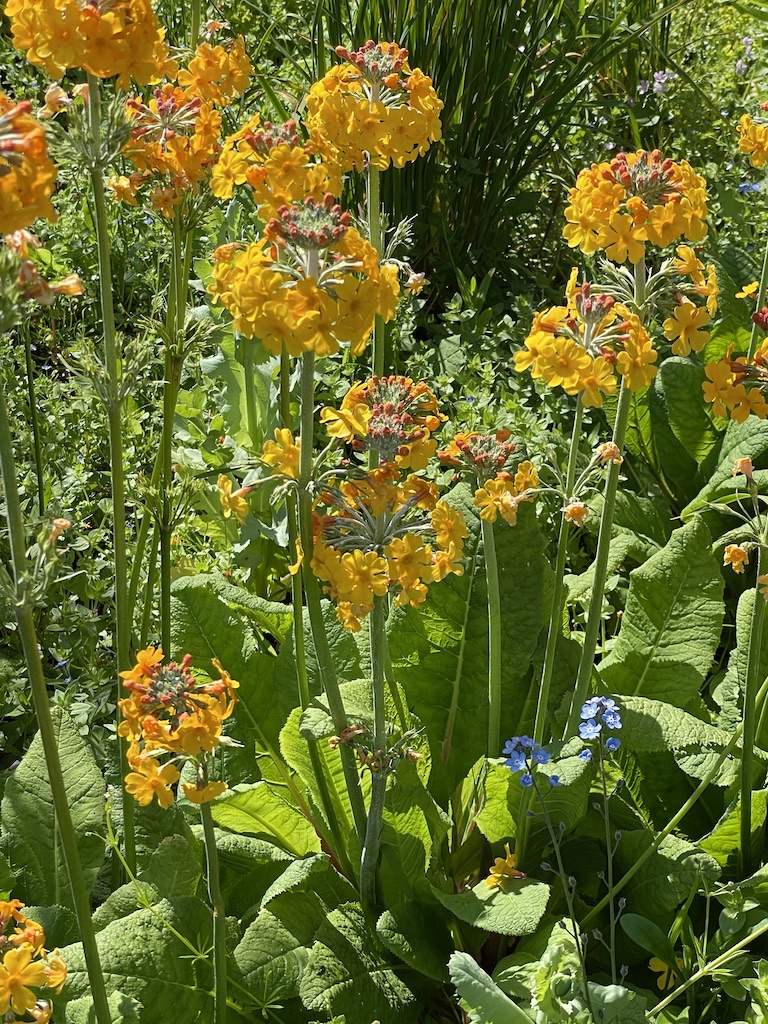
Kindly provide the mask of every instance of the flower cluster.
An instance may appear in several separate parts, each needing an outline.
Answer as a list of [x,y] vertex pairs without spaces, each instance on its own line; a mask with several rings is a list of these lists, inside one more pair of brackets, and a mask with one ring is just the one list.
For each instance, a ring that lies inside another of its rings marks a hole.
[[413,474],[401,481],[397,465],[391,461],[361,477],[347,478],[337,486],[328,486],[322,496],[325,514],[316,511],[314,519],[314,546],[311,567],[316,576],[326,583],[329,595],[336,603],[337,613],[345,628],[358,632],[362,620],[371,610],[375,599],[394,592],[394,606],[418,606],[426,599],[428,584],[440,581],[450,574],[462,575],[461,555],[468,530],[461,512],[439,497],[437,486]]
[[299,125],[293,119],[277,126],[266,120],[262,125],[259,115],[255,115],[239,130],[226,138],[222,151],[211,175],[211,191],[219,198],[228,199],[232,197],[236,185],[246,184],[251,188],[260,216],[265,220],[276,216],[281,207],[303,201],[309,196],[319,203],[326,193],[341,194],[342,188],[341,172],[337,162],[327,156],[322,162],[316,158],[310,146],[301,143]]
[[[514,773],[521,772],[520,782],[523,787],[529,787],[534,786],[533,765],[547,765],[551,760],[551,755],[528,735],[513,737],[505,743],[502,754],[505,758],[505,763]],[[559,785],[559,779],[558,775],[551,775],[549,781],[552,787]]]
[[706,380],[702,386],[705,399],[712,404],[715,415],[723,417],[729,416],[740,423],[745,421],[751,413],[761,419],[768,417],[768,405],[765,395],[768,384],[768,340],[757,349],[752,358],[744,356],[734,360],[729,353],[723,360],[709,362],[705,368]]
[[763,167],[768,160],[768,123],[763,119],[755,120],[748,114],[744,114],[740,119],[738,127],[739,135],[739,152],[749,154],[750,164],[755,167]]
[[67,978],[67,967],[57,948],[48,952],[45,948],[45,934],[41,925],[24,914],[24,903],[16,898],[5,901],[0,900],[0,1018],[10,1024],[32,1021],[45,1024],[52,1019],[53,1005],[49,999],[41,997],[36,990],[47,989],[55,993],[60,992]]
[[[600,738],[604,731],[616,731],[622,728],[619,705],[611,698],[602,696],[595,696],[588,699],[581,709],[579,731],[580,738],[584,741],[590,741]],[[604,748],[609,753],[613,753],[618,750],[621,744],[618,738],[611,736],[605,739]],[[579,756],[582,760],[591,761],[593,756],[590,748],[585,748]]]
[[585,407],[600,407],[604,396],[615,394],[618,384],[615,370],[624,378],[628,388],[636,390],[649,384],[655,376],[658,353],[639,317],[609,295],[594,292],[588,281],[576,288],[576,270],[570,276],[566,294],[568,306],[555,306],[535,314],[533,324],[523,349],[515,353],[514,360],[518,373],[529,369],[533,378],[541,380],[550,387],[561,387],[568,395],[580,395]]
[[441,420],[436,397],[424,382],[415,382],[410,378],[400,376],[374,377],[365,382],[353,386],[344,397],[339,409],[327,407],[322,410],[321,418],[330,436],[351,444],[354,451],[375,451],[382,464],[393,462],[402,469],[423,470],[435,453],[437,445],[431,434],[439,427]]
[[41,216],[53,221],[57,217],[50,201],[56,177],[56,169],[48,155],[44,128],[31,114],[31,104],[26,101],[15,104],[4,94],[0,92],[0,234],[9,234],[24,228]]
[[564,235],[570,246],[588,254],[602,250],[614,263],[639,262],[645,253],[645,242],[664,248],[681,237],[697,242],[706,236],[707,197],[706,182],[684,161],[678,163],[662,158],[659,151],[646,152],[641,150],[635,153],[619,153],[611,163],[595,164],[579,173],[575,187],[570,190]]
[[386,322],[394,317],[399,292],[398,267],[380,263],[375,249],[354,228],[348,227],[348,219],[328,194],[320,204],[309,197],[303,204],[283,207],[267,226],[268,237],[243,248],[233,245],[220,247],[214,254],[214,272],[208,291],[232,313],[236,330],[248,338],[258,337],[268,350],[278,355],[284,346],[292,357],[311,350],[320,356],[336,353],[342,344],[349,344],[353,355],[362,353],[378,313]]
[[118,88],[126,88],[131,77],[142,85],[158,81],[169,63],[164,29],[160,27],[150,0],[8,0],[4,13],[10,18],[13,42],[16,47],[25,51],[29,62],[43,68],[51,78],[60,78],[68,68],[82,68],[99,78],[118,76]]
[[[227,789],[226,782],[207,782],[207,756],[221,741],[222,723],[232,712],[235,700],[234,690],[238,685],[214,658],[213,664],[220,677],[214,682],[198,684],[190,672],[191,656],[186,654],[179,665],[171,661],[163,666],[163,650],[150,647],[137,653],[135,667],[120,674],[131,696],[118,702],[124,720],[117,731],[130,742],[127,757],[132,770],[126,777],[126,789],[142,807],[151,803],[155,795],[161,807],[168,807],[175,798],[170,786],[181,778],[176,763],[192,760],[198,765],[197,783],[182,783],[186,798],[200,804],[211,800]],[[167,754],[172,755],[164,766],[158,758]]]
[[343,170],[364,169],[367,157],[377,167],[383,169],[392,163],[399,168],[416,159],[441,137],[439,113],[443,106],[429,79],[418,69],[409,69],[407,51],[392,43],[376,43],[369,41],[358,51],[351,52],[339,46],[335,52],[346,62],[332,68],[321,80],[313,85],[307,97],[307,125],[312,146],[326,158],[334,159],[338,155]]

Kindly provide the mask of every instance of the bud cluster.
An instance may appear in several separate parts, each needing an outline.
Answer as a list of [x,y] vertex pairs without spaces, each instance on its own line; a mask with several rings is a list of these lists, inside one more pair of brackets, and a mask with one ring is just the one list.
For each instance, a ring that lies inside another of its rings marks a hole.
[[396,89],[400,84],[400,72],[406,64],[409,52],[393,43],[376,43],[369,39],[360,50],[351,51],[342,46],[334,48],[337,55],[355,68],[362,79],[375,86],[382,84],[390,90]]
[[[611,312],[615,304],[615,297],[602,293],[592,295],[591,286],[586,280],[574,293],[574,299],[578,313],[585,325],[596,326]],[[578,330],[578,323],[568,321],[568,325],[573,330]]]
[[326,193],[321,203],[317,203],[310,195],[302,204],[285,205],[279,208],[277,217],[270,219],[265,228],[264,234],[269,240],[279,244],[289,243],[298,248],[310,251],[322,250],[341,239],[351,224],[351,217],[336,203],[331,193]]
[[428,437],[430,429],[436,429],[439,423],[436,416],[423,414],[433,412],[435,407],[434,396],[420,384],[414,385],[410,379],[396,376],[382,377],[373,376],[370,381],[367,398],[371,408],[365,446],[379,452],[382,462],[390,462],[398,455],[404,456],[408,454],[407,446]]
[[448,448],[438,452],[439,459],[443,462],[456,467],[468,468],[484,480],[492,478],[506,469],[516,448],[514,442],[509,441],[510,431],[506,429],[500,429],[491,434],[469,433],[458,433]]
[[271,149],[278,145],[282,144],[297,148],[301,144],[297,129],[297,121],[289,120],[279,125],[274,125],[269,121],[265,121],[262,128],[254,132],[248,132],[245,136],[245,140],[259,156],[268,157]]
[[180,664],[170,662],[164,665],[156,664],[151,667],[149,675],[143,675],[140,679],[125,678],[125,688],[136,692],[145,714],[155,714],[162,711],[170,715],[172,728],[177,728],[179,718],[190,711],[190,704],[202,708],[207,705],[203,702],[195,699],[197,695],[204,694],[218,696],[225,692],[226,684],[222,681],[202,685],[198,685],[189,670],[192,659],[191,655],[185,654]]
[[638,150],[635,161],[630,164],[625,153],[619,153],[610,165],[610,171],[605,173],[606,178],[620,184],[630,196],[638,196],[648,208],[658,204],[678,201],[682,196],[682,186],[673,180],[674,162],[669,158],[662,160],[660,150],[654,150],[649,153],[643,150]]
[[133,117],[132,134],[134,139],[150,143],[158,143],[162,145],[179,135],[190,136],[195,133],[195,123],[201,107],[201,100],[197,97],[186,99],[183,93],[170,85],[154,89],[156,111],[132,96],[125,102]]

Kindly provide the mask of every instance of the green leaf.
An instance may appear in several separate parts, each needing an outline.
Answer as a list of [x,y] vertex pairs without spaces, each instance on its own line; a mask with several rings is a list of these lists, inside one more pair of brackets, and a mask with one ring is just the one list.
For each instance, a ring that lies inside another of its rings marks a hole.
[[[198,1024],[200,1019],[210,1019],[212,1012],[212,971],[206,957],[197,958],[191,955],[190,948],[171,931],[169,925],[182,935],[203,955],[210,947],[211,921],[210,908],[195,898],[177,901],[162,901],[151,909],[143,909],[110,924],[96,935],[103,972],[111,988],[142,1004],[140,1024],[153,1024],[158,1021],[171,1021],[175,1024]],[[68,966],[67,984],[56,1000],[57,1014],[71,1003],[89,994],[90,987],[81,944],[63,948],[60,953]]]
[[433,894],[445,908],[460,919],[478,928],[503,935],[518,936],[533,934],[546,909],[550,892],[550,886],[536,880],[526,878],[509,880],[505,892],[500,888],[489,888],[483,880],[473,888],[454,894],[443,893],[433,887]]
[[209,676],[215,675],[210,660],[216,657],[232,677],[240,682],[235,727],[247,728],[248,723],[274,743],[287,714],[296,703],[296,693],[275,684],[277,661],[274,645],[285,637],[291,625],[292,615],[288,606],[265,601],[230,583],[217,574],[201,574],[176,580],[173,585],[171,602],[172,620],[171,632],[173,656],[179,659],[186,652],[193,656],[195,672]]
[[382,914],[376,925],[376,932],[385,947],[415,970],[439,982],[448,982],[447,966],[449,957],[455,946],[447,926],[441,919],[441,911],[439,907],[421,902],[410,901],[396,904]]
[[294,807],[273,791],[265,781],[252,784],[240,784],[225,792],[211,806],[215,823],[231,832],[251,835],[268,839],[296,857],[302,857],[320,850],[320,841],[311,823]]
[[[139,1024],[142,1006],[139,1001],[118,991],[112,991],[108,996],[111,1024]],[[67,1006],[66,1024],[98,1024],[94,1003],[90,995],[71,1001]]]
[[[428,599],[417,609],[401,608],[390,616],[388,631],[395,676],[407,694],[408,703],[426,727],[430,740],[433,764],[429,790],[443,804],[480,755],[486,753],[488,700],[488,612],[479,518],[469,489],[463,483],[452,490],[447,500],[464,514],[469,531],[464,550],[464,576],[451,576],[429,588]],[[520,508],[516,527],[500,521],[494,528],[500,582],[503,682],[501,735],[513,735],[520,712],[519,695],[548,615],[551,570],[544,554],[546,542],[539,528],[534,507],[527,504]]]
[[667,935],[652,921],[637,914],[624,912],[621,916],[620,923],[622,928],[628,937],[643,949],[655,956],[660,957],[668,966],[675,968],[675,956],[672,945]]
[[688,359],[680,357],[669,357],[662,362],[653,386],[663,393],[671,429],[677,439],[693,459],[700,464],[720,445],[722,433],[711,413],[711,406],[703,400],[702,386],[705,378],[704,368]]
[[[720,868],[716,861],[706,853],[679,837],[670,835],[663,840],[658,850],[647,859],[624,889],[623,894],[627,900],[628,911],[655,920],[680,905],[694,890],[705,884],[711,889],[720,874]],[[616,870],[624,873],[637,862],[653,841],[652,834],[643,830],[623,833],[615,854]]]
[[269,888],[264,895],[261,905],[266,906],[287,892],[312,892],[321,898],[326,906],[336,907],[355,898],[356,891],[350,882],[333,868],[329,858],[323,854],[295,861],[288,866]]
[[[0,811],[2,826],[2,852],[8,859],[16,876],[15,894],[30,904],[46,905],[59,904],[74,908],[60,839],[56,826],[53,799],[41,738],[38,732],[19,765],[7,781]],[[90,751],[81,738],[68,713],[61,708],[52,708],[52,715],[64,782],[79,854],[83,878],[88,892],[93,888],[104,858],[104,844],[97,834],[104,829],[105,792],[103,777]]]
[[[734,686],[738,695],[743,695],[747,673],[749,642],[756,597],[756,590],[751,587],[742,593],[738,602],[736,614],[736,647],[731,653],[726,673],[723,682],[723,686]],[[756,675],[760,684],[768,675],[768,616],[764,616],[761,645]],[[762,728],[756,738],[757,745],[768,750],[768,724],[760,717]]]
[[[730,877],[738,877],[741,859],[740,825],[741,819],[741,802],[739,797],[731,803],[710,834],[699,841],[698,845],[718,862]],[[759,859],[763,848],[768,790],[764,789],[751,792],[751,843],[753,856]]]
[[708,502],[713,502],[735,493],[737,489],[744,493],[744,478],[734,477],[732,473],[734,463],[737,459],[750,457],[756,469],[768,469],[768,420],[761,420],[751,415],[745,422],[740,424],[733,420],[729,422],[719,454],[718,468],[700,491],[681,512],[681,520],[687,521]]
[[227,914],[241,919],[251,916],[250,912],[260,903],[264,894],[290,861],[290,855],[273,844],[247,836],[230,833],[217,829],[215,833],[219,860],[220,882]]
[[458,993],[467,1004],[476,1024],[530,1024],[532,1018],[507,996],[469,954],[462,952],[456,952],[450,957],[449,966],[451,979]]
[[420,1006],[415,994],[401,978],[389,960],[375,933],[368,929],[364,913],[358,905],[350,903],[330,913],[319,929],[300,986],[301,998],[308,1009],[329,1014],[343,1014],[351,1021],[361,1020],[361,1007],[365,1016],[384,1024],[413,1024],[419,1017]]
[[638,752],[645,752],[698,750],[703,747],[724,747],[732,738],[727,732],[705,722],[670,704],[642,697],[621,696],[619,700],[622,720],[621,741],[626,748]]
[[[646,555],[645,545],[628,532],[622,532],[611,540],[606,571],[606,579],[610,579],[623,565],[627,559],[631,559],[642,562]],[[594,583],[595,566],[593,562],[588,569],[577,575],[566,574],[564,578],[568,593],[568,604],[578,602],[582,604],[589,601]]]
[[383,819],[381,880],[384,890],[387,895],[385,902],[390,903],[399,898],[412,896],[414,886],[423,881],[435,850],[449,831],[451,820],[432,798],[413,763],[401,759],[387,789]]
[[699,691],[710,668],[720,640],[723,612],[722,594],[723,583],[718,564],[709,551],[709,533],[703,522],[697,520],[674,532],[666,546],[630,575],[630,588],[618,638],[612,650],[600,665],[600,675],[604,684],[614,692],[642,696],[662,696],[670,703],[685,707],[698,701]]
[[[271,406],[270,397],[271,367],[256,363],[251,367],[256,392],[257,432],[259,436],[252,438],[248,429],[245,374],[245,366],[235,357],[236,345],[234,336],[227,334],[222,339],[218,351],[212,356],[202,358],[200,362],[202,372],[218,385],[219,393],[216,399],[216,405],[222,416],[226,431],[240,447],[259,447],[269,427],[268,412]],[[257,342],[248,342],[254,347]]]

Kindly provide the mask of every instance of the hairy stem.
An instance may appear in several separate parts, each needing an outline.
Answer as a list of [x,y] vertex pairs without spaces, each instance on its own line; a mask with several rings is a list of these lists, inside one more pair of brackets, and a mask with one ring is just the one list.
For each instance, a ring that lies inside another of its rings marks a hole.
[[206,856],[208,893],[213,917],[214,1008],[213,1024],[227,1024],[227,963],[226,940],[226,912],[220,886],[218,855],[211,811],[209,803],[203,803],[200,808]]
[[[128,589],[124,467],[123,462],[122,405],[118,395],[121,374],[112,295],[112,277],[109,232],[107,218],[101,148],[101,88],[99,79],[88,74],[89,93],[88,110],[92,150],[91,155],[90,173],[94,203],[99,270],[99,286],[104,342],[104,360],[109,380],[110,398],[107,409],[112,489],[115,613],[116,681],[117,699],[121,696],[120,672],[129,669],[129,651],[132,611],[127,601]],[[135,870],[134,808],[132,799],[123,789],[122,797],[124,820],[126,861]],[[122,742],[123,775],[127,769],[126,745]]]
[[371,796],[365,839],[361,856],[360,889],[363,902],[371,907],[376,905],[377,868],[380,849],[387,781],[386,762],[387,739],[385,713],[385,649],[386,597],[376,596],[370,616],[370,644],[372,672],[373,718],[373,758],[377,770],[372,769]]
[[22,332],[24,343],[28,397],[32,427],[34,453],[38,498],[38,510],[41,518],[45,513],[44,470],[34,378],[34,367],[32,358],[29,326],[25,323],[22,327]]
[[[766,602],[756,584],[749,639],[746,674],[744,684],[743,715],[742,719],[743,731],[742,753],[740,768],[740,838],[742,877],[747,877],[752,871],[751,831],[752,825],[751,816],[753,776],[753,752],[755,739],[756,699]],[[764,553],[762,542],[758,547],[756,573],[759,578],[764,564]]]
[[[487,757],[495,757],[499,755],[500,745],[501,689],[501,604],[498,565],[496,554],[493,523],[481,518],[481,527],[486,579],[488,623],[488,712]],[[478,480],[478,488],[482,484]]]

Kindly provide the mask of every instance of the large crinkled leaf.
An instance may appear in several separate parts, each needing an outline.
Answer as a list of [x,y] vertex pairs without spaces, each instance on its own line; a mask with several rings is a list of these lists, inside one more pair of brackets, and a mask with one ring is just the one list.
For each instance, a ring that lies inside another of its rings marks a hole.
[[212,816],[217,825],[230,831],[263,838],[278,845],[287,852],[297,857],[320,851],[320,840],[312,825],[303,814],[285,800],[264,781],[238,785],[227,791],[212,804]]
[[638,752],[654,752],[666,750],[683,751],[705,747],[724,747],[732,737],[728,733],[668,703],[644,697],[617,695],[622,717],[621,742],[626,748]]
[[719,446],[723,434],[711,412],[711,406],[702,399],[702,385],[705,379],[704,367],[686,358],[670,357],[662,362],[654,382],[654,389],[663,392],[671,430],[677,439],[693,459],[700,464]]
[[[755,588],[749,587],[739,598],[736,615],[736,647],[731,653],[726,674],[723,681],[724,693],[728,694],[728,688],[734,688],[737,706],[733,711],[737,713],[745,687],[750,636],[756,596]],[[758,687],[768,676],[768,616],[764,616],[759,661],[757,668]],[[761,748],[768,749],[768,722],[762,720],[761,716],[762,727],[755,740]]]
[[446,924],[441,918],[441,908],[436,904],[412,901],[395,904],[383,913],[376,924],[377,935],[384,945],[393,953],[414,969],[437,981],[444,982],[448,980],[447,963],[454,946],[453,940]]
[[261,901],[265,892],[291,861],[291,856],[275,845],[249,836],[230,833],[216,829],[215,833],[219,860],[220,882],[227,914],[242,919],[248,917]]
[[265,601],[230,583],[217,574],[183,577],[174,582],[172,590],[172,655],[178,659],[185,653],[191,653],[196,674],[214,675],[210,659],[217,658],[228,673],[241,684],[238,693],[240,705],[234,721],[228,724],[228,731],[234,735],[251,725],[274,743],[286,716],[296,702],[296,693],[275,685],[277,659],[274,647],[288,632],[293,617],[287,606]]
[[[643,562],[647,554],[646,545],[627,531],[622,531],[611,540],[606,571],[606,580],[610,580],[613,575],[630,559],[636,562]],[[565,581],[568,592],[568,603],[576,602],[588,604],[594,583],[595,566],[594,562],[587,570],[577,575],[566,574]]]
[[449,963],[450,977],[459,995],[466,1003],[469,1008],[473,1024],[530,1024],[532,1018],[506,995],[467,952],[455,952],[451,957]]
[[532,879],[511,879],[505,883],[506,891],[499,888],[489,888],[483,880],[473,887],[456,894],[444,893],[432,887],[434,895],[444,907],[457,917],[478,928],[503,935],[520,936],[533,934],[546,910],[550,892],[550,886]]
[[[21,762],[7,780],[0,810],[2,852],[7,857],[16,876],[14,894],[29,904],[74,906],[62,848],[56,825],[52,793],[41,738],[38,732]],[[105,798],[104,780],[92,754],[78,733],[68,713],[61,708],[53,708],[52,715],[64,782],[79,854],[81,871],[88,893],[93,888],[104,858],[104,843],[99,837],[104,828]]]
[[301,999],[308,1009],[329,1014],[344,1014],[349,1021],[377,1020],[382,1024],[413,1024],[419,1017],[420,1005],[416,995],[400,975],[401,964],[393,964],[375,934],[367,925],[365,915],[358,904],[349,903],[331,912],[319,930],[300,984]]
[[744,493],[744,479],[733,476],[733,466],[737,459],[750,457],[758,471],[768,467],[768,420],[762,420],[751,415],[745,422],[740,424],[733,420],[729,422],[718,457],[718,467],[700,491],[682,511],[681,518],[685,521],[689,519],[709,501],[717,501],[735,493],[737,489]]
[[[142,1006],[139,1001],[118,991],[112,991],[108,997],[111,1024],[139,1024]],[[66,1024],[99,1024],[93,1000],[89,995],[70,1002],[67,1006],[66,1017]]]
[[[665,920],[665,913],[673,910],[683,902],[693,890],[705,885],[710,889],[719,877],[721,869],[716,860],[692,844],[677,836],[670,835],[663,840],[658,850],[649,857],[622,891],[629,911],[656,921]],[[653,842],[653,835],[646,831],[623,832],[615,854],[614,877],[618,877],[630,869]]]
[[600,664],[600,674],[605,686],[615,693],[664,698],[669,703],[684,707],[695,704],[719,643],[723,616],[723,583],[718,564],[709,551],[709,533],[703,522],[697,520],[674,532],[666,546],[630,575],[630,588],[618,638],[610,653]]
[[[417,608],[398,609],[389,619],[388,633],[396,680],[404,687],[411,707],[428,730],[432,751],[430,790],[442,805],[479,756],[486,753],[488,702],[488,612],[480,524],[470,491],[463,483],[452,490],[446,500],[465,515],[469,532],[464,549],[464,576],[451,576],[431,586],[426,601]],[[544,554],[546,545],[532,504],[525,504],[519,509],[517,526],[511,527],[501,520],[494,527],[501,597],[502,669],[502,735],[511,735],[517,724],[521,700],[525,700],[525,678],[549,612],[551,568]]]
[[234,953],[235,961],[243,974],[246,986],[260,1003],[266,1005],[298,997],[300,981],[315,935],[330,911],[354,898],[356,894],[350,883],[336,872],[327,857],[317,856],[290,865],[265,894],[260,914],[247,929]]
[[[159,1021],[171,1021],[175,1024],[199,1024],[200,1019],[209,1020],[212,1014],[212,971],[207,959],[190,956],[190,948],[176,936],[168,925],[185,937],[203,954],[209,949],[211,938],[211,910],[200,900],[190,898],[177,901],[163,900],[151,909],[143,909],[110,924],[96,935],[102,968],[109,988],[139,1002],[143,1006],[139,1018],[141,1024],[155,1024]],[[90,987],[81,944],[63,948],[61,954],[68,966],[67,982],[61,994],[56,997],[56,1013],[60,1013],[69,1003],[88,995]]]

